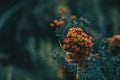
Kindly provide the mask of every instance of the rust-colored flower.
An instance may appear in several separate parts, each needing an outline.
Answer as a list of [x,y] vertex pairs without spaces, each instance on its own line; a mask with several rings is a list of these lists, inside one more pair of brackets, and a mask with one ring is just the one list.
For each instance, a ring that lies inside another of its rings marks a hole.
[[56,24],[58,23],[58,20],[56,20],[52,21]]
[[98,58],[99,57],[97,53],[93,55],[95,57],[93,58]]
[[[76,62],[81,64],[80,66],[82,67],[82,62],[83,64],[88,56],[89,58],[90,54],[89,54],[93,49],[92,48],[93,44],[92,39],[93,41],[93,38],[85,33],[81,28],[70,28],[70,29],[67,34],[66,38],[64,40],[63,48],[67,51],[66,56],[68,57],[68,52],[71,57],[68,58],[72,58],[72,59],[76,60]],[[73,54],[70,54],[71,53]]]
[[56,26],[52,23],[49,25],[52,27]]
[[66,55],[67,58],[70,59],[71,59],[72,55],[71,54],[73,53],[67,52]]
[[112,47],[120,47],[120,35],[116,35],[110,38],[109,37],[109,41],[112,43]]
[[59,22],[60,26],[64,25],[64,21],[62,20],[60,21]]
[[59,10],[60,14],[64,14],[65,11],[64,8],[60,8]]
[[110,41],[112,50],[112,53],[116,54],[117,52],[117,54],[120,53],[120,35],[114,35],[114,36],[108,39]]
[[62,20],[58,21],[60,20],[54,20],[53,23],[50,24],[51,27],[60,27],[64,25],[66,23]]
[[77,73],[76,78],[76,80],[79,80],[80,78],[80,77]]

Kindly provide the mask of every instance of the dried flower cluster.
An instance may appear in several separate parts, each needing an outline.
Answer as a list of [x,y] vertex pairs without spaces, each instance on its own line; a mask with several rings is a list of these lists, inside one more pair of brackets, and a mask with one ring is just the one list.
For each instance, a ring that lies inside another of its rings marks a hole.
[[115,52],[120,53],[120,35],[116,35],[110,38],[109,39],[110,43],[111,41],[111,46],[114,53],[114,54],[117,53]]
[[88,54],[92,51],[93,41],[92,43],[93,39],[91,36],[90,36],[86,34],[85,33],[81,28],[70,28],[70,29],[64,41],[63,48],[67,51],[66,55],[68,59],[69,62],[71,59],[75,60],[75,62],[77,62],[81,64],[85,62],[86,58],[90,56],[90,54]]
[[60,20],[54,20],[53,23],[50,24],[51,27],[59,27],[63,25],[64,25],[64,21],[62,20],[58,21]]

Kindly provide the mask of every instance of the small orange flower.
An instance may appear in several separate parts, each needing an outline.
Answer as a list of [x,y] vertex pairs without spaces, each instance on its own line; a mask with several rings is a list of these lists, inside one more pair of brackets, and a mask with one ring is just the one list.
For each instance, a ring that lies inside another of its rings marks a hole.
[[60,26],[60,22],[59,21],[55,23],[57,24],[55,25]]
[[65,11],[64,8],[60,8],[59,11],[62,15]]
[[60,26],[64,25],[64,21],[60,21],[59,24]]
[[80,77],[77,73],[76,78],[76,80],[79,80]]
[[94,54],[94,57],[97,58],[99,57],[98,54]]
[[66,49],[66,44],[65,45],[64,43],[63,48]]
[[56,26],[52,23],[49,25],[52,27]]
[[119,54],[120,52],[120,33],[119,35],[115,35],[112,37],[108,39],[110,41],[112,50],[112,54],[115,55]]
[[58,20],[56,20],[52,21],[56,24],[58,23]]
[[72,56],[70,52],[67,52],[66,55],[67,58],[70,59],[71,59]]

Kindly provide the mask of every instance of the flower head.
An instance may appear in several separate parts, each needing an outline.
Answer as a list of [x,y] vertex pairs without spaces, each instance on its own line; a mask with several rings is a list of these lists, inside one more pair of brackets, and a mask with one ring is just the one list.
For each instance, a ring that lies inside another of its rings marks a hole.
[[92,50],[93,42],[92,43],[93,38],[85,33],[81,28],[70,28],[70,29],[67,34],[66,39],[65,37],[63,47],[67,52],[68,53],[68,52],[73,54],[68,54],[71,55],[71,58],[74,58],[77,62],[81,62],[80,63],[85,61],[88,56],[89,58],[89,52],[93,51]]
[[112,53],[116,54],[114,53],[120,53],[120,35],[114,35],[114,36],[108,39],[109,40],[111,44],[112,52]]

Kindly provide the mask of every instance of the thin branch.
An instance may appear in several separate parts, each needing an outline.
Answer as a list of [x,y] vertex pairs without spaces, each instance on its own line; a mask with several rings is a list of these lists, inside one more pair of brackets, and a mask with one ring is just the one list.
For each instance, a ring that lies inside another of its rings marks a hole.
[[61,43],[59,39],[58,41],[59,45],[63,52],[66,53],[66,52],[63,48]]

